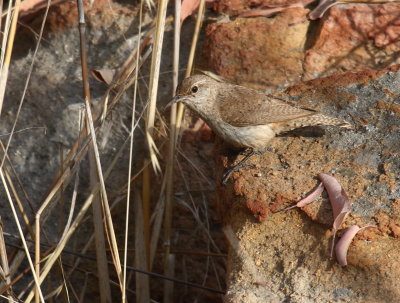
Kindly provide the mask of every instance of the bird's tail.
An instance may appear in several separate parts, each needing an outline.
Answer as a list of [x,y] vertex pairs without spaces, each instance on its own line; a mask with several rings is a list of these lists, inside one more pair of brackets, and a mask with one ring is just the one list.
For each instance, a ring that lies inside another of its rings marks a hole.
[[344,128],[351,129],[353,128],[351,124],[347,121],[328,116],[318,113],[317,114],[301,118],[302,119],[297,119],[296,124],[298,123],[301,125],[296,127],[316,126],[320,125],[331,126],[336,126]]

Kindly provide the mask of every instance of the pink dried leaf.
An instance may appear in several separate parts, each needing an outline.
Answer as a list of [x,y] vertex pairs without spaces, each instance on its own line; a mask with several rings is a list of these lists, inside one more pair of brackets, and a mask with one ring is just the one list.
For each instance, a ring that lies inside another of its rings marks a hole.
[[180,17],[181,25],[185,19],[190,16],[198,9],[200,2],[200,0],[183,0],[181,6],[181,13]]
[[339,229],[344,220],[351,210],[350,207],[350,202],[347,195],[337,180],[333,177],[326,174],[318,174],[318,178],[322,181],[328,193],[329,198],[333,211],[333,216],[334,220],[333,227],[335,230]]
[[348,249],[353,239],[358,232],[362,230],[367,228],[372,227],[376,228],[378,226],[372,225],[368,225],[364,227],[360,228],[359,226],[355,225],[353,225],[346,229],[340,240],[338,242],[335,247],[336,259],[337,257],[338,263],[342,266],[346,266],[347,264],[347,255]]
[[333,0],[321,0],[316,8],[311,11],[308,17],[309,17],[310,20],[315,20],[321,18],[323,18],[322,17],[328,9],[336,4],[340,3],[339,1]]
[[329,198],[333,211],[333,220],[334,218],[333,227],[333,235],[331,247],[331,257],[333,257],[334,243],[335,243],[336,233],[347,216],[350,212],[350,203],[348,198],[346,194],[337,180],[333,177],[326,174],[318,174],[318,178],[322,181],[328,193]]
[[292,209],[296,207],[303,207],[311,203],[320,197],[324,189],[324,186],[322,182],[321,182],[304,198],[299,201],[294,205],[290,207],[283,209],[283,211],[286,211]]
[[[26,0],[20,3],[20,12],[19,16],[20,18],[35,14],[36,13],[41,10],[47,7],[48,4],[48,0]],[[50,6],[54,6],[61,3],[68,1],[66,0],[55,0],[51,1]]]
[[[198,8],[200,4],[200,0],[182,0],[181,8],[180,23],[181,21],[181,25],[185,19],[193,14]],[[216,0],[206,0],[207,3],[211,3],[215,1]]]

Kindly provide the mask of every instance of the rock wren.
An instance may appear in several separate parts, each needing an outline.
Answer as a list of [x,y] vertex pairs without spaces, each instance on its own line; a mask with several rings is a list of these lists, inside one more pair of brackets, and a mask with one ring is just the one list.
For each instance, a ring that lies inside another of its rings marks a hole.
[[[170,103],[181,102],[197,113],[219,136],[233,146],[243,148],[250,148],[251,152],[237,165],[243,164],[254,152],[264,152],[270,140],[278,134],[298,128],[309,126],[326,125],[352,128],[348,122],[321,114],[312,109],[304,108],[291,103],[268,95],[260,91],[232,84],[219,82],[205,75],[195,75],[185,79],[177,88],[176,96]],[[224,176],[224,182],[233,171]]]

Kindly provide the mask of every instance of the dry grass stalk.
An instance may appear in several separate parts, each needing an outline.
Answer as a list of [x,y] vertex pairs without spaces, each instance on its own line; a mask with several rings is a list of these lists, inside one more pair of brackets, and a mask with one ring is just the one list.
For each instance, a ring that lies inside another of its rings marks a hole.
[[[90,140],[85,140],[82,149],[77,153],[73,155],[74,157],[73,159],[70,155],[69,160],[73,163],[73,166],[68,168],[59,178],[42,205],[41,209],[39,211],[39,216],[48,205],[54,196],[61,187],[61,186],[75,171],[79,165],[80,161],[85,154],[87,150],[87,146]],[[78,226],[75,226],[74,229],[69,230],[65,237],[60,243],[62,245],[58,247],[61,247],[66,243],[76,228]],[[48,272],[52,266],[50,264],[55,260],[53,254],[53,258],[48,261],[51,263],[47,263],[46,271]],[[113,161],[112,165],[108,168],[106,175],[108,175],[115,164],[117,159],[117,156]],[[118,152],[118,157],[121,153],[122,149]],[[42,282],[46,275],[46,273],[41,280]],[[85,201],[91,203],[90,198],[89,201]],[[100,188],[98,187],[95,189],[97,190]],[[74,223],[78,222],[76,219]],[[61,252],[60,248],[58,252]],[[18,264],[21,262],[17,262]]]
[[[76,168],[76,164],[81,160],[83,155],[87,152],[87,145],[89,142],[89,140],[86,140],[83,145],[83,148],[76,155],[75,153],[78,147],[80,141],[83,140],[84,136],[83,132],[81,132],[80,138],[74,145],[72,149],[66,158],[64,166],[69,167],[69,165],[74,164],[73,166]],[[49,194],[42,205],[41,210],[42,212],[45,207],[49,204],[51,200],[60,188],[61,186],[68,177],[70,177],[74,169],[67,169],[58,179],[55,184],[52,188]],[[47,271],[49,271],[51,266],[51,262],[53,262],[52,258],[49,263],[46,263],[48,267],[47,266]],[[68,240],[67,237],[61,240],[59,244],[65,243]],[[72,228],[67,235],[71,235]],[[40,218],[40,211],[39,216]]]
[[[1,268],[0,266],[1,272],[1,280],[4,281],[7,286],[11,284],[11,280],[8,261],[7,257],[7,253],[4,239],[3,228],[3,224],[0,215],[0,256]],[[8,297],[8,302],[13,302],[13,300],[11,294],[9,294]]]
[[[1,49],[5,49],[5,53],[4,60],[2,60],[2,67],[0,73],[0,117],[2,110],[5,92],[9,69],[14,42],[16,30],[17,23],[18,19],[21,0],[16,0],[12,16],[11,26],[9,31],[3,37],[3,46],[5,46],[5,40],[7,40],[6,48]],[[11,16],[11,10],[9,9],[7,16]],[[9,8],[11,7],[13,2],[9,3]]]
[[111,212],[109,206],[107,195],[105,187],[105,183],[102,171],[99,152],[97,147],[97,143],[96,136],[91,113],[90,104],[86,98],[87,121],[90,128],[90,133],[92,140],[93,148],[96,162],[98,177],[100,181],[101,187],[101,191],[104,209],[105,213],[106,225],[110,243],[113,260],[116,268],[117,274],[120,284],[122,291],[122,274],[121,263],[118,250],[114,228],[112,220]]
[[[0,13],[1,11],[0,18],[0,32],[3,32],[1,28],[3,21],[2,23],[3,19],[2,21],[3,7],[3,1],[0,1]],[[3,57],[0,61],[3,62]],[[10,8],[11,6],[12,5],[7,6]],[[2,67],[2,64],[3,63],[1,63],[1,65]],[[0,70],[1,70],[1,68],[0,66]]]
[[[55,195],[60,189],[63,183],[65,185],[69,183],[68,179],[73,175],[83,157],[86,155],[88,144],[90,143],[90,139],[84,137],[85,131],[82,131],[77,141],[67,156],[64,162],[64,166],[68,168],[61,176],[59,175],[56,180],[48,195],[44,201],[40,210],[39,211],[39,215],[49,204]],[[106,173],[107,177],[115,165],[117,160],[120,156],[122,152],[128,141],[126,141],[116,155]],[[79,145],[82,145],[81,149],[79,150]],[[132,179],[136,178],[138,176],[134,176]],[[135,127],[138,125],[136,123]],[[80,150],[77,152],[75,151]]]
[[[100,300],[102,303],[111,302],[111,290],[109,282],[109,273],[107,260],[106,247],[106,242],[104,234],[104,230],[102,210],[102,202],[100,196],[96,195],[94,198],[92,206],[93,220],[95,235],[96,258],[97,266],[97,270],[99,278],[99,284]],[[92,188],[98,181],[99,183],[96,170],[96,162],[94,158],[94,154],[90,153],[89,157],[90,175],[90,183]]]
[[[173,297],[174,283],[171,281],[165,280],[164,283],[164,289],[163,296],[164,302],[174,302]],[[164,273],[166,276],[170,277],[174,277],[175,275],[175,255],[173,254],[169,254],[167,259],[166,262],[168,265],[167,269],[168,271]]]
[[[47,207],[55,195],[60,189],[63,183],[66,186],[69,182],[69,178],[72,176],[79,164],[82,159],[86,154],[88,145],[90,142],[90,138],[86,138],[83,130],[78,139],[73,146],[71,150],[68,154],[64,162],[64,166],[68,168],[61,176],[58,176],[48,195],[44,201],[41,208],[40,213]],[[112,163],[107,171],[106,176],[110,173],[116,162],[127,142],[127,140],[119,151],[114,159]],[[82,145],[81,149],[77,153],[78,147]],[[68,240],[67,238],[62,240]],[[134,176],[134,178],[138,176]]]
[[[150,222],[150,210],[151,196],[150,192],[151,184],[151,179],[150,177],[151,171],[149,166],[144,166],[142,173],[142,201],[143,205],[144,237],[145,245],[146,249],[146,253],[148,257],[147,259],[149,262],[150,250],[150,229],[151,231]],[[145,163],[151,163],[151,160],[145,158]],[[148,264],[148,270],[150,265]]]
[[[12,9],[12,5],[8,5],[7,12],[3,13],[1,17],[2,17],[2,19],[5,14],[6,18],[4,22],[4,29],[2,42],[1,49],[0,55],[1,53],[0,62],[0,71],[3,70],[5,55],[5,49],[7,48],[7,44],[10,27],[11,23]],[[1,1],[1,5],[3,5],[3,1]]]
[[[173,104],[171,107],[170,120],[170,128],[169,151],[165,177],[164,178],[164,182],[166,182],[164,221],[164,274],[168,275],[173,273],[170,252],[171,247],[170,243],[172,226],[172,214],[174,174],[173,173],[175,161],[176,133],[176,125],[177,105]],[[175,0],[174,34],[173,70],[173,90],[172,94],[174,97],[179,78],[179,64],[180,42],[181,22],[180,24],[181,6],[181,0]],[[173,283],[165,281],[164,286],[164,297],[167,302],[171,302],[173,291]]]
[[[71,176],[71,173],[75,172],[79,166],[81,157],[84,153],[82,152],[86,150],[85,145],[84,146],[77,155],[77,159],[79,159],[72,168],[68,167],[60,177],[55,185],[52,189],[49,194],[40,207],[35,216],[35,267],[36,273],[39,277],[40,271],[40,222],[41,216],[43,212],[50,203],[53,198],[58,191],[62,188],[64,182],[67,178]],[[40,278],[39,279],[40,283],[42,282]],[[37,289],[35,293],[37,294]],[[37,295],[35,296],[37,299]],[[86,142],[89,143],[89,141]]]
[[[92,147],[89,159],[90,175],[89,173],[90,183],[92,188],[100,180],[102,196],[96,195],[92,204],[93,216],[93,220],[96,237],[96,250],[99,281],[100,300],[102,303],[111,302],[111,290],[109,282],[109,275],[106,251],[106,247],[104,234],[102,214],[105,208],[107,211],[108,202],[100,161],[97,145],[95,132],[93,124],[93,117],[91,111],[89,82],[88,78],[87,59],[86,26],[84,13],[83,0],[78,0],[79,27],[80,39],[80,49],[82,73],[83,93],[86,109],[86,132],[90,133],[92,141]],[[111,222],[111,226],[109,226],[111,234],[111,241],[110,246],[112,247],[117,244],[113,240],[115,237],[113,229],[112,218],[107,219]],[[117,255],[113,258],[116,268],[119,279],[120,277],[120,265],[118,251]],[[104,217],[108,217],[107,212]]]
[[151,66],[150,71],[149,94],[149,106],[147,114],[146,127],[146,138],[148,141],[148,145],[150,156],[152,163],[154,171],[157,173],[161,172],[161,168],[156,155],[152,138],[154,131],[154,126],[156,110],[156,106],[158,86],[161,58],[162,47],[165,28],[166,17],[167,1],[165,0],[160,0],[158,4],[157,15],[157,19],[156,23],[154,45],[152,56]]
[[152,226],[152,231],[150,247],[151,247],[150,254],[150,264],[149,269],[153,269],[152,268],[154,262],[154,258],[157,250],[157,246],[163,221],[165,205],[165,195],[163,194],[165,190],[166,186],[167,179],[165,178],[164,177],[160,192],[161,194],[159,199],[153,211],[153,213],[150,222],[151,220]]
[[[11,58],[13,44],[15,36],[16,28],[19,12],[20,4],[20,0],[16,0],[13,17],[11,24],[10,30],[5,36],[4,34],[3,46],[5,46],[5,40],[7,37],[7,46],[5,55],[1,57],[1,67],[0,90],[0,114],[2,107],[4,97],[6,84],[8,77],[8,71]],[[0,166],[0,171],[2,175],[3,182],[5,182],[2,168],[7,157],[8,148],[9,148],[23,103],[28,85],[32,72],[36,56],[40,43],[49,7],[50,1],[48,1],[47,6],[42,24],[38,41],[35,50],[32,62],[28,74],[24,89],[11,132],[8,140]],[[37,256],[38,259],[36,263],[36,273],[34,276],[36,287],[36,291],[35,302],[43,301],[43,297],[38,283],[39,267],[39,263],[40,258]],[[20,210],[24,213],[22,206],[19,202],[20,202],[18,198],[17,200]],[[16,223],[20,228],[20,225],[15,215]],[[7,191],[8,191],[6,183],[3,183]],[[11,187],[16,197],[15,193],[14,186]],[[27,220],[25,216],[23,216],[26,225]],[[9,198],[10,203],[13,203],[10,196]],[[28,229],[32,235],[32,231],[29,227]],[[24,238],[23,240],[24,246],[26,245]],[[29,261],[31,262],[29,255],[28,257]],[[11,13],[10,9],[7,13]],[[22,257],[18,259],[22,261]],[[15,209],[13,205],[13,212]],[[8,22],[6,19],[6,25]],[[10,2],[9,9],[11,6]]]
[[[144,232],[143,206],[140,196],[137,190],[135,190],[134,197],[135,226],[135,266],[137,269],[146,270],[148,262],[147,259],[147,253],[145,245]],[[146,303],[150,301],[149,277],[146,274],[136,273],[136,302],[141,303]]]
[[[42,283],[50,271],[53,265],[56,261],[58,257],[61,253],[70,238],[74,233],[84,218],[89,207],[90,207],[95,195],[97,194],[101,187],[99,183],[91,190],[90,196],[88,196],[76,217],[67,233],[66,233],[64,238],[59,241],[55,249],[48,257],[48,259],[44,265],[39,279],[39,283]],[[31,302],[33,295],[32,290],[25,301],[27,303]]]
[[[120,156],[123,149],[124,149],[125,145],[123,145],[117,153],[105,174],[105,179],[107,179],[112,169],[115,165],[117,161]],[[87,239],[86,243],[80,252],[81,255],[84,255],[89,249],[92,245],[95,237],[95,233],[92,233],[88,240]],[[67,274],[66,276],[67,280],[77,268],[80,264],[81,258],[77,258],[74,262]],[[110,208],[111,212],[122,200],[122,198],[118,199],[113,202]],[[84,297],[84,289],[82,289],[80,297]],[[63,287],[62,283],[55,289],[59,289]],[[65,230],[64,235],[63,233],[62,240],[68,231],[69,230]],[[79,300],[83,303],[85,301]]]
[[40,284],[38,276],[36,274],[34,265],[30,256],[29,250],[24,236],[23,231],[18,218],[15,207],[10,194],[2,169],[0,169],[0,177],[6,192],[7,197],[11,207],[15,222],[16,222],[17,226],[25,251],[25,253],[29,263],[35,283],[38,295],[40,298],[41,302],[45,303],[44,302],[44,300],[42,292],[40,288]]
[[[167,179],[166,194],[166,199],[164,225],[164,246],[165,250],[164,259],[164,274],[167,275],[173,272],[171,260],[174,260],[170,256],[170,243],[172,228],[173,183],[174,176],[173,172],[175,160],[175,154],[181,122],[183,114],[183,107],[180,103],[178,107],[174,104],[171,109],[169,147],[169,153],[165,178]],[[191,75],[193,64],[195,51],[205,8],[205,0],[201,0],[199,8],[191,47],[186,71],[185,78]],[[173,89],[175,90],[178,82],[179,52],[180,20],[180,2],[176,1],[175,5],[176,9],[175,13],[175,17],[174,62],[174,85]],[[166,302],[172,302],[172,290],[173,284],[166,281],[164,285],[164,293]]]
[[34,234],[32,228],[31,228],[28,216],[23,206],[22,202],[14,185],[6,167],[4,166],[3,168],[4,174],[6,178],[14,197],[23,220],[25,224],[25,226],[29,233],[33,240]]
[[[146,156],[144,163],[151,161],[155,173],[160,173],[161,171],[160,165],[157,158],[157,150],[154,141],[152,137],[154,133],[154,126],[156,111],[156,106],[161,57],[166,18],[167,0],[160,0],[158,3],[157,15],[155,31],[155,36],[153,44],[153,50],[150,71],[149,94],[149,106],[147,112],[146,127],[145,132],[149,150],[149,160]],[[143,171],[142,194],[144,229],[147,260],[149,263],[150,259],[150,197],[151,179],[150,177],[151,173],[147,165]]]
[[[135,76],[133,98],[131,126],[129,157],[128,170],[127,194],[126,201],[126,209],[125,228],[124,251],[124,258],[123,279],[122,302],[125,303],[126,301],[126,272],[128,249],[128,237],[129,221],[130,205],[131,183],[133,158],[133,144],[135,124],[136,101],[137,95],[138,73],[139,69],[140,47],[140,40],[142,28],[143,0],[140,3],[139,21],[138,34],[138,40],[136,52],[136,63]],[[149,298],[148,290],[149,288],[149,280],[146,281],[142,281],[148,285],[144,285],[147,289],[147,297]]]
[[[186,70],[185,77],[186,78],[190,76],[192,72],[195,53],[198,39],[201,27],[205,9],[205,0],[200,0],[200,4],[198,10],[198,15],[196,21],[195,30],[192,38],[192,42],[189,55],[188,62]],[[179,135],[179,133],[183,116],[184,107],[182,103],[181,102],[178,106],[177,112],[176,131],[176,135]],[[174,139],[177,140],[177,138]]]
[[[61,236],[61,239],[65,237],[65,235],[70,227],[73,217],[73,215],[76,203],[76,200],[78,192],[79,180],[80,166],[79,164],[76,172],[75,179],[72,196],[70,206],[70,210],[68,218],[64,228],[64,230]],[[79,133],[80,131],[81,133],[84,122],[84,116],[81,110],[79,114],[80,115],[79,120]]]

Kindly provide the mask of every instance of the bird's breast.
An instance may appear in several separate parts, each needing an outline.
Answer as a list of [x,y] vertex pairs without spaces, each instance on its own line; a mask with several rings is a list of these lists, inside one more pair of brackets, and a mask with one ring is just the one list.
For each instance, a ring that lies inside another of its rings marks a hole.
[[256,150],[262,150],[266,148],[268,142],[275,136],[275,132],[267,125],[263,125],[240,127],[236,127],[222,121],[219,121],[219,123],[208,123],[210,126],[219,136],[230,144],[236,147],[250,147]]

